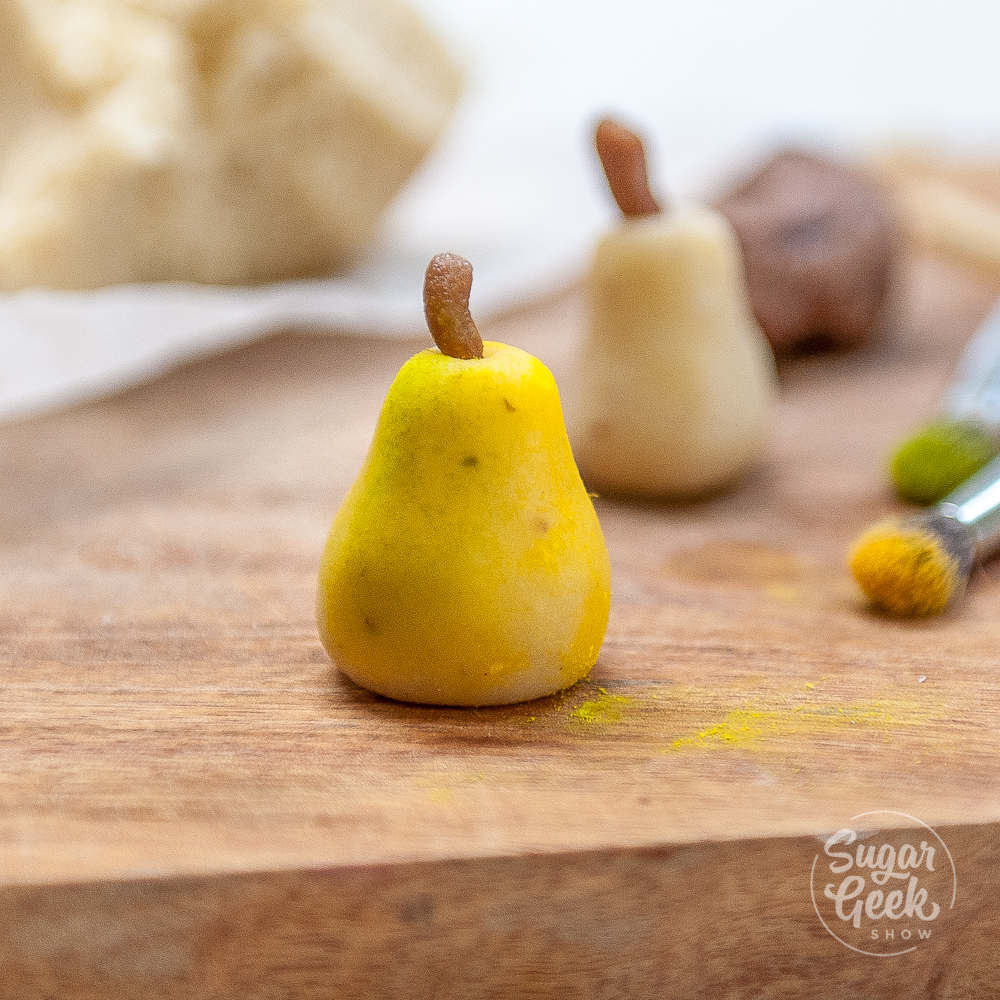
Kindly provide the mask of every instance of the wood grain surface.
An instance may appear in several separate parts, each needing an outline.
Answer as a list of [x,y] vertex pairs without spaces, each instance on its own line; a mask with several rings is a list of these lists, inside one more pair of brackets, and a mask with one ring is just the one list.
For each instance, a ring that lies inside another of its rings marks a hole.
[[[931,261],[909,261],[886,333],[863,351],[784,364],[780,407],[768,460],[738,491],[693,505],[665,506],[597,500],[613,563],[613,607],[606,643],[591,679],[559,697],[499,710],[430,709],[392,703],[355,688],[331,667],[316,638],[313,610],[317,561],[331,517],[361,463],[386,386],[416,344],[285,335],[180,370],[114,398],[0,430],[0,997],[261,997],[998,997],[1000,911],[1000,570],[982,568],[961,606],[933,622],[890,622],[865,608],[844,568],[845,546],[866,522],[896,508],[883,476],[887,449],[931,409],[958,352],[997,290]],[[891,960],[855,955],[824,932],[809,901],[809,868],[821,838],[864,810],[899,810],[936,826],[953,852],[959,887],[953,920],[919,952]],[[566,378],[583,312],[572,297],[484,327],[484,335],[530,349]]]

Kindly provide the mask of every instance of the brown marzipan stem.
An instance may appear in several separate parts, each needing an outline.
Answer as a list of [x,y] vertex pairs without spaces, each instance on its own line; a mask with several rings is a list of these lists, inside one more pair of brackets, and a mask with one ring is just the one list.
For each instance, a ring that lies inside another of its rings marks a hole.
[[472,265],[464,258],[454,253],[440,253],[432,258],[426,269],[423,294],[425,318],[432,337],[442,353],[458,359],[483,358],[483,344],[477,328],[469,312],[469,302],[473,273]]
[[597,126],[595,132],[595,145],[605,173],[610,190],[621,211],[626,218],[637,218],[659,214],[662,210],[650,191],[647,170],[645,149],[638,135],[611,119],[603,119]]

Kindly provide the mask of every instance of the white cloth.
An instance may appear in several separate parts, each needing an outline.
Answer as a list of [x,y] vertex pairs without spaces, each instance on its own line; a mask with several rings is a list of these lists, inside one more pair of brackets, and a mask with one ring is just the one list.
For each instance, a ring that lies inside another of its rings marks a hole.
[[480,318],[563,285],[580,272],[596,233],[614,217],[589,146],[594,117],[609,110],[640,126],[650,139],[658,190],[690,195],[787,136],[850,149],[905,134],[981,143],[1000,140],[992,66],[1000,24],[1000,6],[985,0],[917,1],[902,6],[897,0],[721,0],[684,4],[624,0],[596,3],[579,0],[415,0],[449,39],[468,71],[468,93],[445,139],[390,210],[380,242],[364,267],[342,277],[248,289],[175,285],[116,287],[83,294],[34,290],[0,296],[0,419],[9,419],[117,389],[179,361],[288,326],[412,336],[422,327],[420,288],[425,261],[437,250],[460,252],[475,263],[472,309]]

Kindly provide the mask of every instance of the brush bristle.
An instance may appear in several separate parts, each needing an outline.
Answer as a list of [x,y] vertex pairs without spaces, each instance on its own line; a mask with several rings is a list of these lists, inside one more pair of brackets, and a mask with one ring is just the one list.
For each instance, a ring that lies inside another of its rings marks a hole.
[[952,555],[934,532],[894,521],[889,521],[873,526],[855,542],[850,557],[850,568],[859,585],[869,599],[881,609],[898,616],[925,616],[939,613],[945,609],[961,586],[963,579],[958,560]]
[[993,458],[998,453],[994,441],[982,428],[970,422],[954,421],[938,421],[928,426],[902,444],[895,453],[891,461],[890,472],[897,491],[902,498],[914,503],[926,505],[938,502]]

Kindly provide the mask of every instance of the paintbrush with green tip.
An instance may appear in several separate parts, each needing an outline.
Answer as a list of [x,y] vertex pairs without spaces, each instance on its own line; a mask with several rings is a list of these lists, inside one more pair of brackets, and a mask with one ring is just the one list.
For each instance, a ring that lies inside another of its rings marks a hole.
[[997,305],[963,350],[954,376],[942,400],[938,414],[931,422],[899,446],[890,460],[890,473],[897,491],[903,499],[923,505],[937,502],[970,477],[1000,452],[1000,305]]

